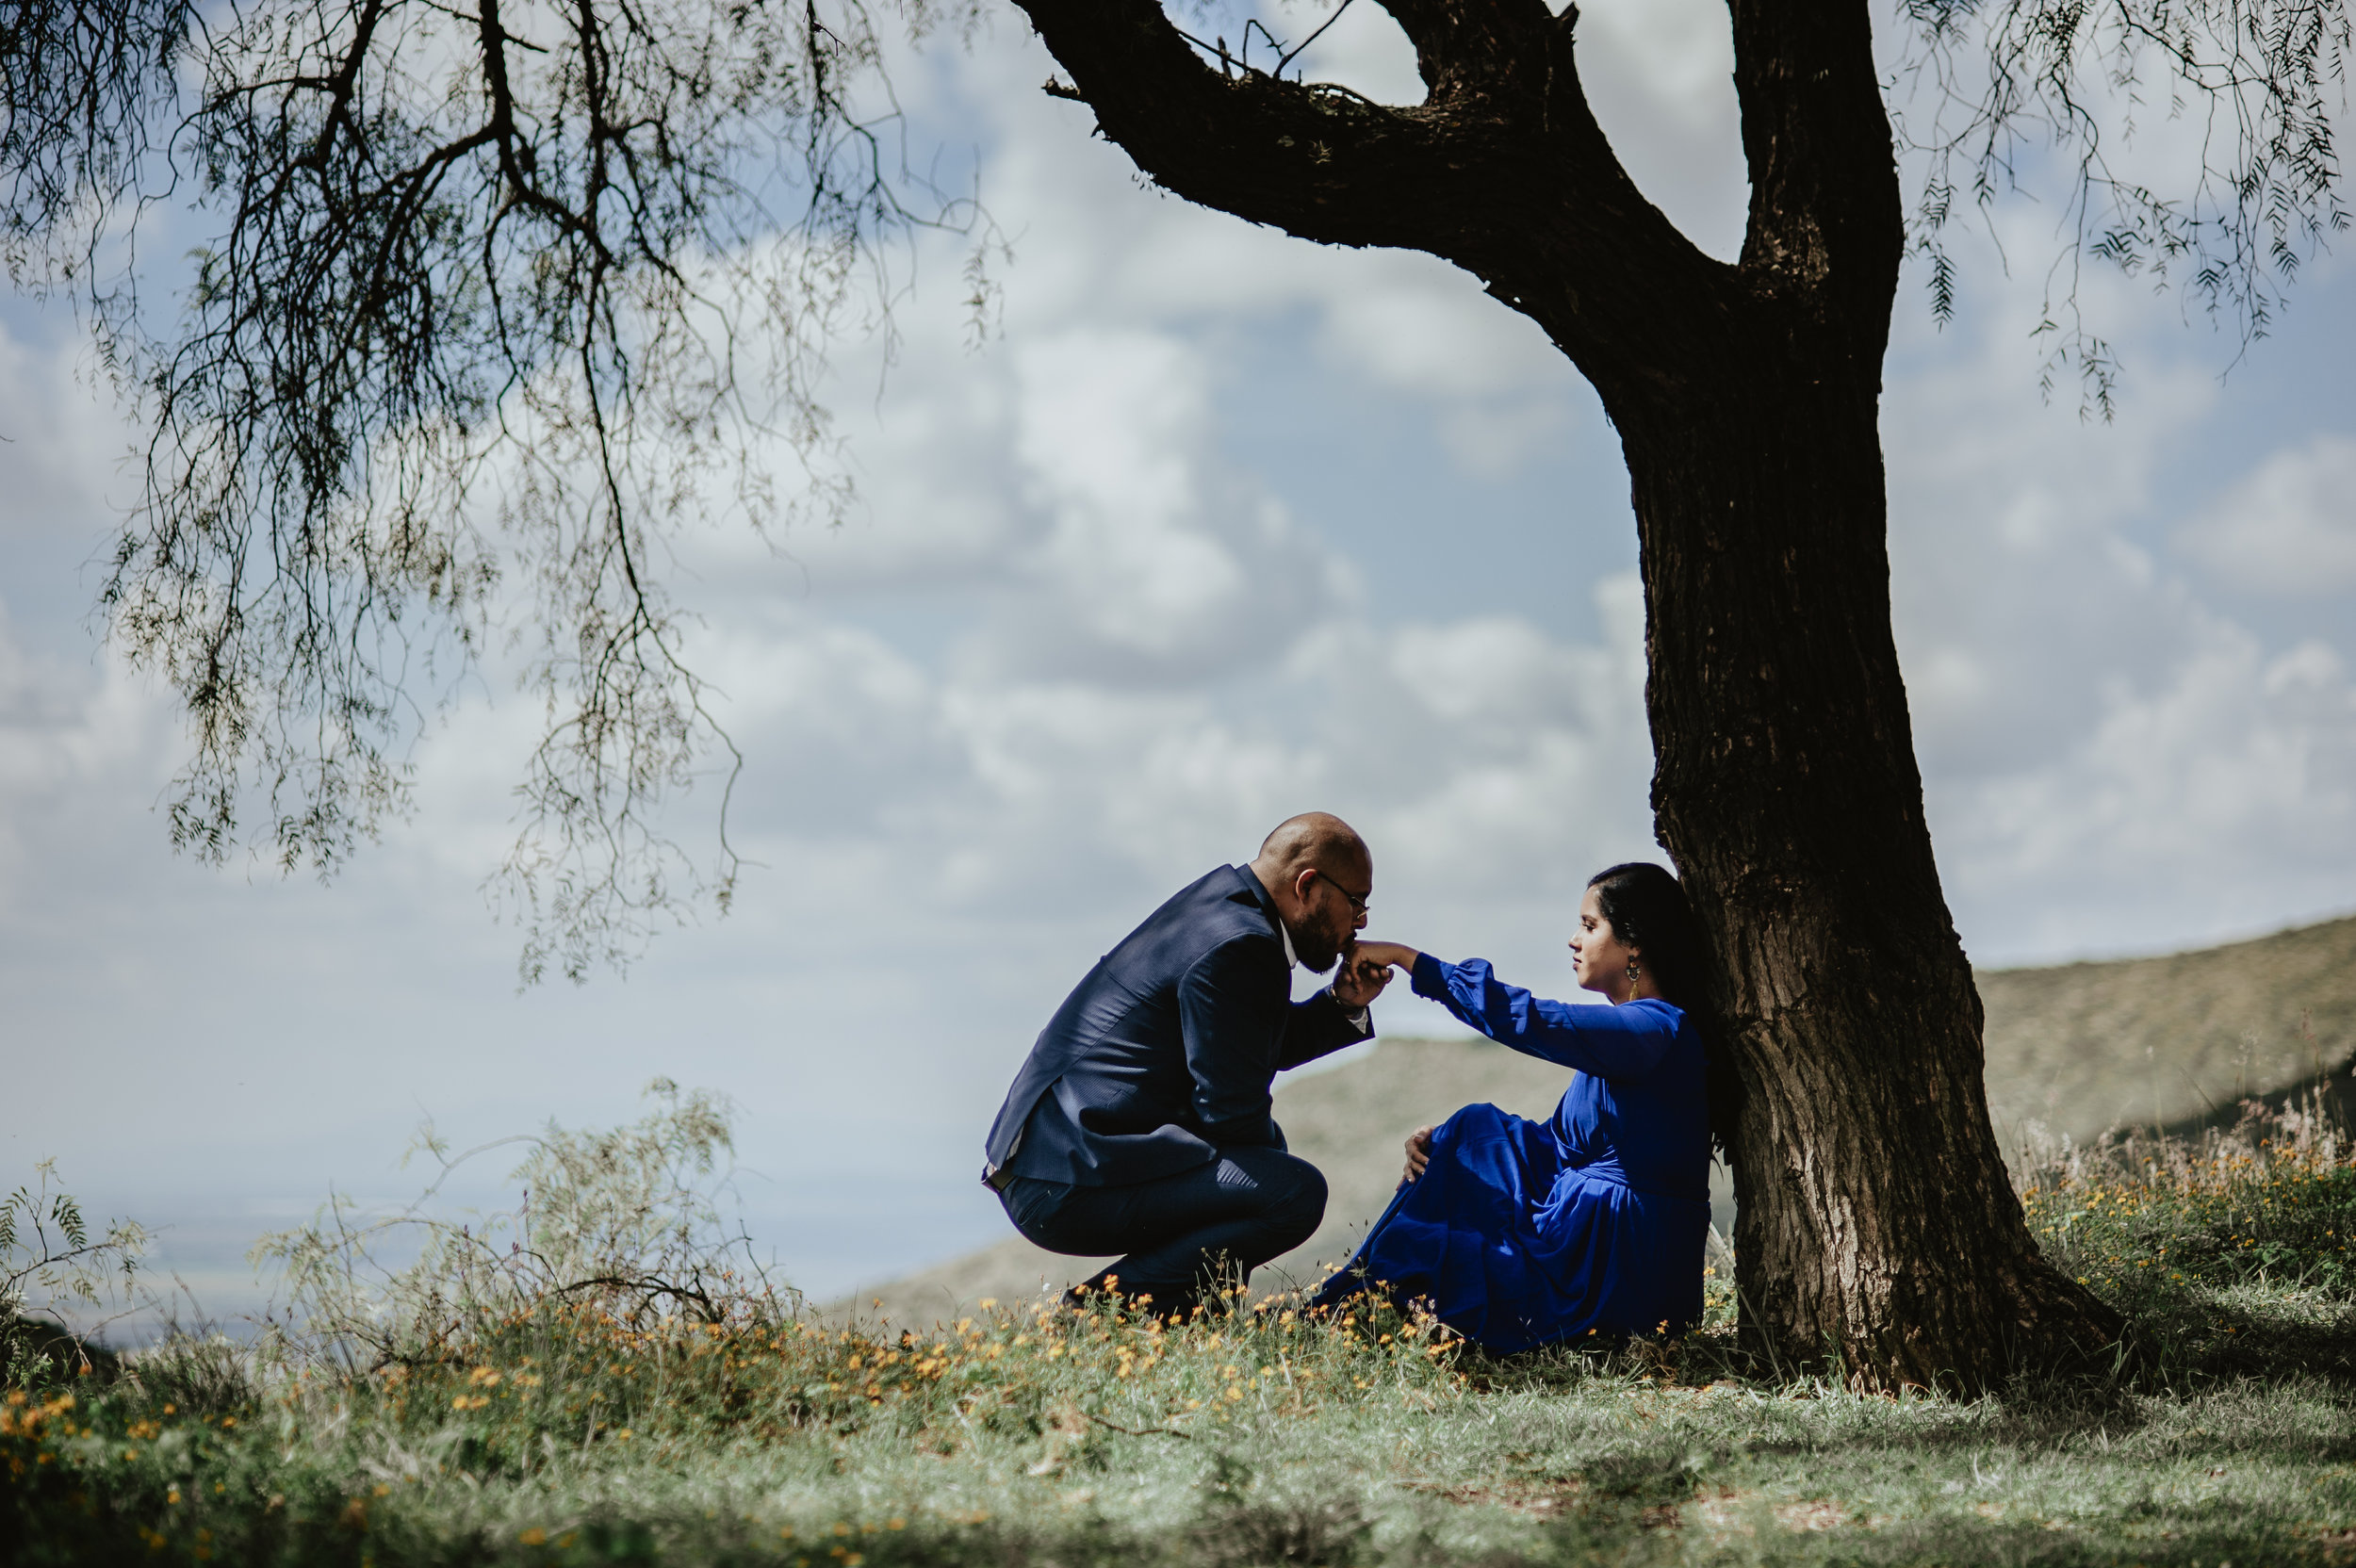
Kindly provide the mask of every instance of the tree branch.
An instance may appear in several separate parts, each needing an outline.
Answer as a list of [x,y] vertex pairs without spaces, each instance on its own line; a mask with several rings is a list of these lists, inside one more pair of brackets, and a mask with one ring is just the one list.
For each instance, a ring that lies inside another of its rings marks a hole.
[[1231,76],[1203,62],[1153,0],[1019,0],[1108,137],[1159,185],[1186,199],[1324,243],[1424,250],[1473,271],[1500,299],[1536,318],[1612,402],[1616,396],[1679,396],[1705,344],[1742,303],[1731,270],[1702,253],[1633,186],[1584,101],[1572,55],[1572,10],[1557,21],[1535,0],[1384,0],[1415,42],[1431,96],[1420,106],[1393,107],[1254,72]]
[[1751,288],[1799,308],[1878,365],[1904,247],[1904,220],[1892,136],[1873,57],[1871,14],[1864,0],[1729,0],[1743,144],[1753,192],[1741,267]]
[[1537,0],[1378,0],[1416,47],[1419,72],[1432,104],[1493,91],[1513,82],[1516,75],[1534,67],[1543,73],[1551,36],[1559,31],[1566,41],[1577,18],[1576,6],[1567,8],[1560,21]]

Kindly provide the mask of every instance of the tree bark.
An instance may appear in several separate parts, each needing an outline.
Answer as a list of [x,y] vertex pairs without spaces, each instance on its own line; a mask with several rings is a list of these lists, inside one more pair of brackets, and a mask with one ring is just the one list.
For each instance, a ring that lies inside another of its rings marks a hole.
[[1788,1367],[1833,1365],[1862,1385],[1986,1388],[2018,1365],[2081,1356],[2118,1339],[2119,1317],[2045,1261],[2028,1233],[1986,1110],[1979,1001],[1934,867],[1890,621],[1883,484],[1872,399],[1850,387],[1795,396],[1792,377],[1730,371],[1731,406],[1717,415],[1624,423],[1642,538],[1658,829],[1692,896],[1720,972],[1713,1047],[1731,1047],[1743,1086],[1736,1163],[1736,1258],[1744,1344]]
[[1428,99],[1400,109],[1203,62],[1153,0],[1020,0],[1110,138],[1163,186],[1186,198],[1328,243],[1420,248],[1457,263],[1542,326],[1595,386],[1624,442],[1641,535],[1658,830],[1688,890],[1716,960],[1714,1049],[1730,1052],[1743,1086],[1736,1163],[1738,1281],[1744,1342],[1789,1366],[1836,1364],[1859,1385],[1986,1387],[2019,1364],[2094,1351],[2118,1338],[2119,1317],[2041,1258],[2011,1190],[1986,1111],[1979,1002],[1939,885],[1890,624],[1878,394],[1903,238],[1896,172],[1863,0],[1731,0],[1751,207],[1742,259],[1732,267],[1702,254],[1633,187],[1585,104],[1573,56],[1574,9],[1556,17],[1536,0],[1383,0],[1417,49]]

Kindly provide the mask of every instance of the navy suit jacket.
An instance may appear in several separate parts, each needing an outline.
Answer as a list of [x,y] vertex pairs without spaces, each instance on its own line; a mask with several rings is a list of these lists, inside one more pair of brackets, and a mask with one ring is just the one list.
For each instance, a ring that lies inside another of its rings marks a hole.
[[1157,1179],[1207,1163],[1225,1146],[1285,1147],[1270,1113],[1272,1075],[1367,1037],[1328,990],[1300,1004],[1290,1001],[1290,972],[1273,905],[1248,867],[1218,868],[1171,898],[1100,961],[1065,1001],[1037,1040],[996,1119],[985,1148],[991,1170],[1082,1185],[1119,1185]]

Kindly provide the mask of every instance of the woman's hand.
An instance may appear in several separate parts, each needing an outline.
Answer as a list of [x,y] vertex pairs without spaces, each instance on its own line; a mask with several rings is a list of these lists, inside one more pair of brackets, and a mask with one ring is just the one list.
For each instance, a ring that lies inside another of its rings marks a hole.
[[1417,1180],[1428,1167],[1435,1126],[1426,1125],[1410,1134],[1405,1141],[1406,1161],[1401,1184]]
[[1411,971],[1417,952],[1396,942],[1353,942],[1344,951],[1333,992],[1345,1006],[1354,1009],[1367,1005],[1387,985],[1393,966]]
[[1417,950],[1400,943],[1360,940],[1355,944],[1352,955],[1356,960],[1411,971],[1420,955]]

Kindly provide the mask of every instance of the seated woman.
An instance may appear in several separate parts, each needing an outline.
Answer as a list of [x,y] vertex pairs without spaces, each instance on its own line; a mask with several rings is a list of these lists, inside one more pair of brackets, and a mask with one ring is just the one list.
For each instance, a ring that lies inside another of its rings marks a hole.
[[1700,1315],[1710,1138],[1704,1041],[1678,1002],[1697,981],[1697,939],[1682,890],[1668,871],[1637,862],[1606,869],[1589,883],[1570,946],[1579,986],[1605,995],[1610,1006],[1547,1001],[1497,980],[1483,959],[1452,965],[1396,943],[1360,942],[1355,960],[1407,968],[1415,989],[1493,1039],[1574,1070],[1553,1119],[1539,1123],[1479,1103],[1409,1135],[1404,1184],[1354,1258],[1318,1290],[1311,1304],[1331,1307],[1377,1288],[1402,1305],[1420,1297],[1447,1325],[1493,1350],[1511,1351],[1595,1333],[1611,1336],[1682,1329]]

